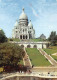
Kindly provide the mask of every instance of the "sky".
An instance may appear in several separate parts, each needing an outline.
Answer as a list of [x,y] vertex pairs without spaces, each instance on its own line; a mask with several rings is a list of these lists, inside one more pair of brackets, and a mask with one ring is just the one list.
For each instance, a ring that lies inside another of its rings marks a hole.
[[16,20],[19,20],[19,17],[22,12],[22,9],[24,6],[25,10],[26,15],[27,13],[28,19],[29,20],[31,20],[33,25],[33,27],[35,30],[35,37],[39,37],[42,33],[43,34],[48,38],[51,32],[52,31],[56,31],[57,33],[57,0],[0,0],[0,28],[4,30],[5,34],[8,38],[12,37],[12,30],[14,27],[14,23],[15,25]]

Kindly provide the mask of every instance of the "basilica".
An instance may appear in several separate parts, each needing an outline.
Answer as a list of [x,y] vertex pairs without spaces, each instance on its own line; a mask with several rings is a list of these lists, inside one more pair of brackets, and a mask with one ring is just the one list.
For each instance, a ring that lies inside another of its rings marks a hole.
[[27,39],[34,39],[35,37],[35,29],[34,31],[33,26],[31,21],[32,20],[28,21],[28,18],[25,12],[24,13],[24,9],[23,7],[22,12],[20,16],[18,22],[17,20],[14,26],[14,28],[12,32],[12,38]]

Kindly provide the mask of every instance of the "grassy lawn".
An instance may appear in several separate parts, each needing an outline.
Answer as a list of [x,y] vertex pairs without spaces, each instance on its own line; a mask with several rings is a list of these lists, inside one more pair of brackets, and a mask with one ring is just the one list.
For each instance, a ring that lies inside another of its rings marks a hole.
[[[47,40],[39,39],[30,39],[30,41],[36,42],[45,41]],[[11,41],[11,40],[12,39],[12,41],[17,41],[18,42],[21,40],[17,38],[16,38],[8,38],[8,41]]]
[[46,54],[51,55],[57,62],[57,56],[51,54],[57,53],[57,46],[52,46],[46,49],[43,49],[48,53]]
[[31,60],[32,65],[37,66],[47,66],[52,65],[48,62],[50,61],[46,61],[48,60],[42,55],[41,54],[36,48],[26,48],[27,53],[29,56]]
[[34,42],[45,41],[43,39],[29,39]]

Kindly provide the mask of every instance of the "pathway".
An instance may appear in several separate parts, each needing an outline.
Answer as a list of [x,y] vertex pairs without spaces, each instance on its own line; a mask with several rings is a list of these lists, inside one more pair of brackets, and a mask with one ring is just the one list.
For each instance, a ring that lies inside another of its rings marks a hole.
[[30,62],[29,56],[28,56],[26,51],[24,47],[25,53],[25,55],[23,59],[24,65],[30,68],[32,67],[31,60]]
[[42,55],[44,55],[53,66],[57,66],[57,62],[49,55],[42,49],[38,48],[40,49],[38,49]]
[[[18,80],[28,80],[28,76],[29,78],[29,80],[43,80],[39,78],[50,78],[53,80],[57,80],[57,71],[55,75],[55,72],[50,72],[50,74],[49,74],[46,72],[42,73],[41,71],[41,73],[39,72],[27,73],[26,74],[22,73],[22,74],[18,72],[14,73],[6,74],[2,75],[2,77],[0,77],[0,80],[16,80],[14,79]],[[31,77],[33,78],[30,78]],[[21,78],[22,78],[23,79],[21,79]],[[39,79],[36,79],[37,78]],[[44,79],[44,80],[45,80],[46,79]]]

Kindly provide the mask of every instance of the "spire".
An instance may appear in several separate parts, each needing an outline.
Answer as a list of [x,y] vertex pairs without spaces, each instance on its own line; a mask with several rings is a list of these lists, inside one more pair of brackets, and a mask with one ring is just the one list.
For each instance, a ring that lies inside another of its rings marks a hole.
[[22,12],[19,18],[20,19],[28,19],[28,18],[25,12],[24,13],[24,8],[22,8]]
[[30,21],[31,23],[31,20]]
[[24,8],[22,10],[24,13]]

